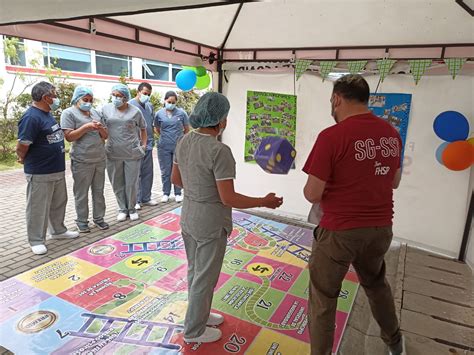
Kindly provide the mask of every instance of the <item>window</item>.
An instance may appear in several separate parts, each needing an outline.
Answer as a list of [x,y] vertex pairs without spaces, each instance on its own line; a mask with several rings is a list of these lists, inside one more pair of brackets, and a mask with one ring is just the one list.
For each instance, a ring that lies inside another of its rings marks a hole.
[[179,72],[180,70],[181,72],[182,68],[181,66],[175,65],[173,63],[172,68],[172,81],[175,82],[176,76]]
[[119,76],[123,75],[128,77],[131,72],[130,67],[132,62],[128,56],[119,55],[103,52],[96,51],[96,70],[98,74],[103,74],[108,75]]
[[44,65],[57,67],[63,70],[70,71],[91,73],[91,54],[90,50],[62,45],[46,43],[43,43],[43,51]]
[[4,44],[5,62],[10,65],[26,66],[26,60],[25,51],[24,40],[19,38],[8,36],[4,36]]
[[144,60],[142,67],[142,74],[144,79],[149,79],[156,80],[169,81],[169,64],[161,62],[156,62]]

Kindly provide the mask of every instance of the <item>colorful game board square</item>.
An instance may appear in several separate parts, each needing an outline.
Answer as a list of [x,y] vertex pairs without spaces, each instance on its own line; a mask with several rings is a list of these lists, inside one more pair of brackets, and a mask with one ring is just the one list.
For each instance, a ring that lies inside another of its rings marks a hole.
[[232,275],[239,271],[244,270],[245,265],[249,263],[253,259],[255,255],[251,253],[244,251],[235,249],[227,248],[223,264],[222,271],[228,274]]
[[52,296],[48,294],[25,284],[13,278],[0,283],[0,323],[10,318],[16,314],[16,312],[29,308],[38,304]]
[[71,254],[71,255],[94,264],[107,268],[117,263],[130,255],[127,252],[129,248],[121,241],[117,240],[111,237],[99,241],[95,243],[85,247]]
[[141,294],[146,286],[144,282],[134,280],[120,274],[112,272],[108,270],[104,270],[96,275],[73,287],[59,294],[58,297],[82,307],[90,311],[95,310],[95,313],[107,313],[107,311]]
[[274,331],[269,329],[262,329],[245,354],[251,355],[272,354],[292,354],[297,355],[310,354],[310,347],[309,343],[304,342]]
[[86,280],[90,277],[102,271],[103,268],[88,262],[72,256],[63,256],[63,257],[56,259],[36,268],[15,277],[27,284],[43,290],[51,294],[55,295],[80,283]]
[[346,279],[343,281],[340,293],[337,304],[337,310],[339,311],[348,313],[351,309],[358,290],[358,284]]
[[[258,283],[260,279],[260,276],[267,267],[273,271],[268,277],[271,282],[271,287],[283,291],[288,291],[292,285],[295,279],[297,279],[303,269],[298,267],[286,264],[270,259],[264,258],[260,256],[255,256],[243,269],[246,271],[237,273],[237,276],[244,279]],[[250,265],[255,265],[250,268],[250,271],[248,270]]]
[[297,266],[303,269],[307,264],[312,251],[306,247],[300,246],[296,244],[289,242],[285,240],[281,240],[276,242],[273,248],[267,249],[263,249],[257,254],[263,257],[275,260],[284,263]]
[[164,254],[186,260],[186,253],[183,239],[180,233],[173,233],[173,234],[163,239],[160,243],[159,248],[157,248],[158,251]]
[[333,348],[333,354],[337,354],[339,348],[341,343],[342,338],[347,322],[349,314],[344,312],[336,311],[336,321],[334,337]]
[[234,276],[225,283],[215,294],[213,300],[213,308],[223,312],[248,321],[254,324],[267,327],[272,326],[267,321],[275,311],[284,297],[284,293],[270,288],[270,283],[268,279],[263,279],[261,284],[248,281]]
[[180,215],[178,215],[172,212],[169,212],[162,215],[156,217],[145,222],[145,224],[152,226],[158,227],[169,231],[177,232],[181,230],[180,221]]
[[16,354],[44,354],[50,353],[69,340],[68,331],[76,327],[84,310],[70,303],[55,297],[51,297],[43,302],[33,307],[27,308],[16,314],[6,322],[0,325],[0,344],[11,351]]
[[160,288],[173,292],[178,291],[182,292],[183,291],[187,291],[187,264],[183,264],[174,270],[163,277],[158,281],[155,282],[154,285]]
[[293,284],[289,290],[289,293],[293,295],[304,299],[308,299],[309,295],[309,269],[305,268],[296,279],[296,280]]
[[137,253],[118,263],[111,267],[110,270],[150,284],[154,283],[184,263],[185,261],[171,256],[156,252],[144,252],[142,253]]
[[[224,323],[218,327],[222,332],[222,337],[219,341],[212,343],[194,343],[188,344],[184,342],[182,333],[177,336],[177,343],[182,345],[182,354],[194,354],[198,355],[217,354],[245,354],[248,349],[261,329],[260,327],[227,314],[224,314]],[[218,311],[213,310],[214,312],[223,314]]]
[[127,244],[128,248],[133,251],[137,245],[139,248],[141,243],[159,241],[172,234],[169,230],[159,228],[143,223],[142,223],[128,229],[124,231],[120,232],[113,236],[114,239],[121,241],[125,244]]
[[307,248],[311,249],[314,238],[312,229],[303,228],[295,226],[284,225],[284,227],[282,230],[282,234],[285,239],[302,246],[306,246]]
[[307,311],[308,309],[307,300],[290,295],[286,295],[273,315],[270,319],[270,321],[281,326],[281,329],[272,329],[280,332],[302,341],[309,342],[309,337]]

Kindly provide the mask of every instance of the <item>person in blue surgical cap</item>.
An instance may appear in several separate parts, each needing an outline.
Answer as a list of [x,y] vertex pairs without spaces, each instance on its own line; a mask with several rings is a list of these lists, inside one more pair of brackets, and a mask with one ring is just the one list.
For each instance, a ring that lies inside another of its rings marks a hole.
[[123,84],[118,84],[112,87],[111,98],[112,102],[104,106],[102,111],[104,124],[107,126],[109,136],[105,146],[107,160],[106,161],[107,170],[119,208],[119,212],[117,216],[117,221],[125,221],[128,215],[131,221],[138,220],[139,216],[135,207],[137,200],[137,188],[141,162],[146,153],[147,137],[146,122],[141,112],[137,107],[128,104],[130,98],[130,92],[127,86]]
[[99,114],[92,106],[93,102],[93,92],[89,87],[79,86],[75,88],[71,102],[72,106],[61,113],[61,124],[66,140],[73,143],[70,151],[72,176],[74,181],[73,188],[77,218],[76,222],[79,232],[84,233],[90,232],[88,220],[89,213],[88,198],[89,191],[91,189],[93,213],[93,222],[100,230],[108,229],[109,225],[104,221],[104,217],[106,208],[104,194],[105,170],[105,155],[104,142],[108,135],[107,131]]
[[[158,111],[155,117],[155,131],[159,134],[159,138],[157,146],[159,163],[160,167],[163,189],[163,194],[161,202],[168,202],[171,191],[171,174],[175,150],[178,139],[189,131],[189,119],[187,113],[183,110],[176,107],[177,99],[177,94],[173,91],[168,91],[165,95],[165,107]],[[175,202],[182,202],[183,198],[179,186],[174,185]]]
[[220,330],[213,327],[221,324],[225,320],[222,315],[210,312],[213,296],[213,291],[219,278],[227,243],[227,237],[232,233],[232,207],[241,208],[266,207],[274,209],[282,205],[283,199],[272,193],[260,198],[245,196],[234,191],[234,180],[236,176],[235,163],[232,152],[228,146],[218,141],[217,138],[226,127],[230,104],[226,97],[218,93],[210,92],[201,97],[190,117],[190,123],[195,130],[184,136],[177,144],[172,173],[172,183],[187,190],[184,196],[181,218],[182,235],[188,262],[188,306],[184,323],[184,341],[189,342],[213,342],[219,340],[222,334]]

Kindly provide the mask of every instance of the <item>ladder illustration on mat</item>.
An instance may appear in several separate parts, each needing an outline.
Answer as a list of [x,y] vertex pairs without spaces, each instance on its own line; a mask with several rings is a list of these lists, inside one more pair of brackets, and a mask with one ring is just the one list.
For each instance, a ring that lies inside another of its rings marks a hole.
[[[172,350],[181,350],[181,345],[170,343],[171,338],[175,334],[182,332],[183,326],[175,324],[148,321],[144,320],[132,320],[125,318],[107,316],[89,313],[84,313],[80,315],[87,318],[82,327],[77,331],[68,331],[69,335],[77,337],[96,339],[110,330],[114,322],[121,322],[126,323],[117,336],[113,340],[113,342],[169,349]],[[139,340],[138,339],[127,337],[127,333],[134,324],[146,326],[146,328]],[[161,328],[166,331],[160,341],[150,341],[148,338],[152,331],[158,328]],[[101,320],[106,321],[98,333],[88,333],[87,330],[95,320]]]
[[184,243],[182,239],[176,238],[177,239],[148,242],[125,243],[121,244],[129,248],[125,251],[120,252],[123,254],[128,254],[142,252],[167,251],[184,250]]

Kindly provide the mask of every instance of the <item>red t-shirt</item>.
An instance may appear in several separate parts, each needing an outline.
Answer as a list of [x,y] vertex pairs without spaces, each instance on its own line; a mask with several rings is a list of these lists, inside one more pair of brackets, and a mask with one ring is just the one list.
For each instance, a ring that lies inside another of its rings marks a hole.
[[352,116],[337,124],[324,130],[320,133],[303,169],[303,171],[325,181],[326,185],[321,202],[323,214],[320,224],[323,228],[330,230],[342,230],[355,228],[391,226],[393,215],[392,185],[396,171],[400,166],[402,144],[400,136],[396,129],[390,124],[371,113]]

